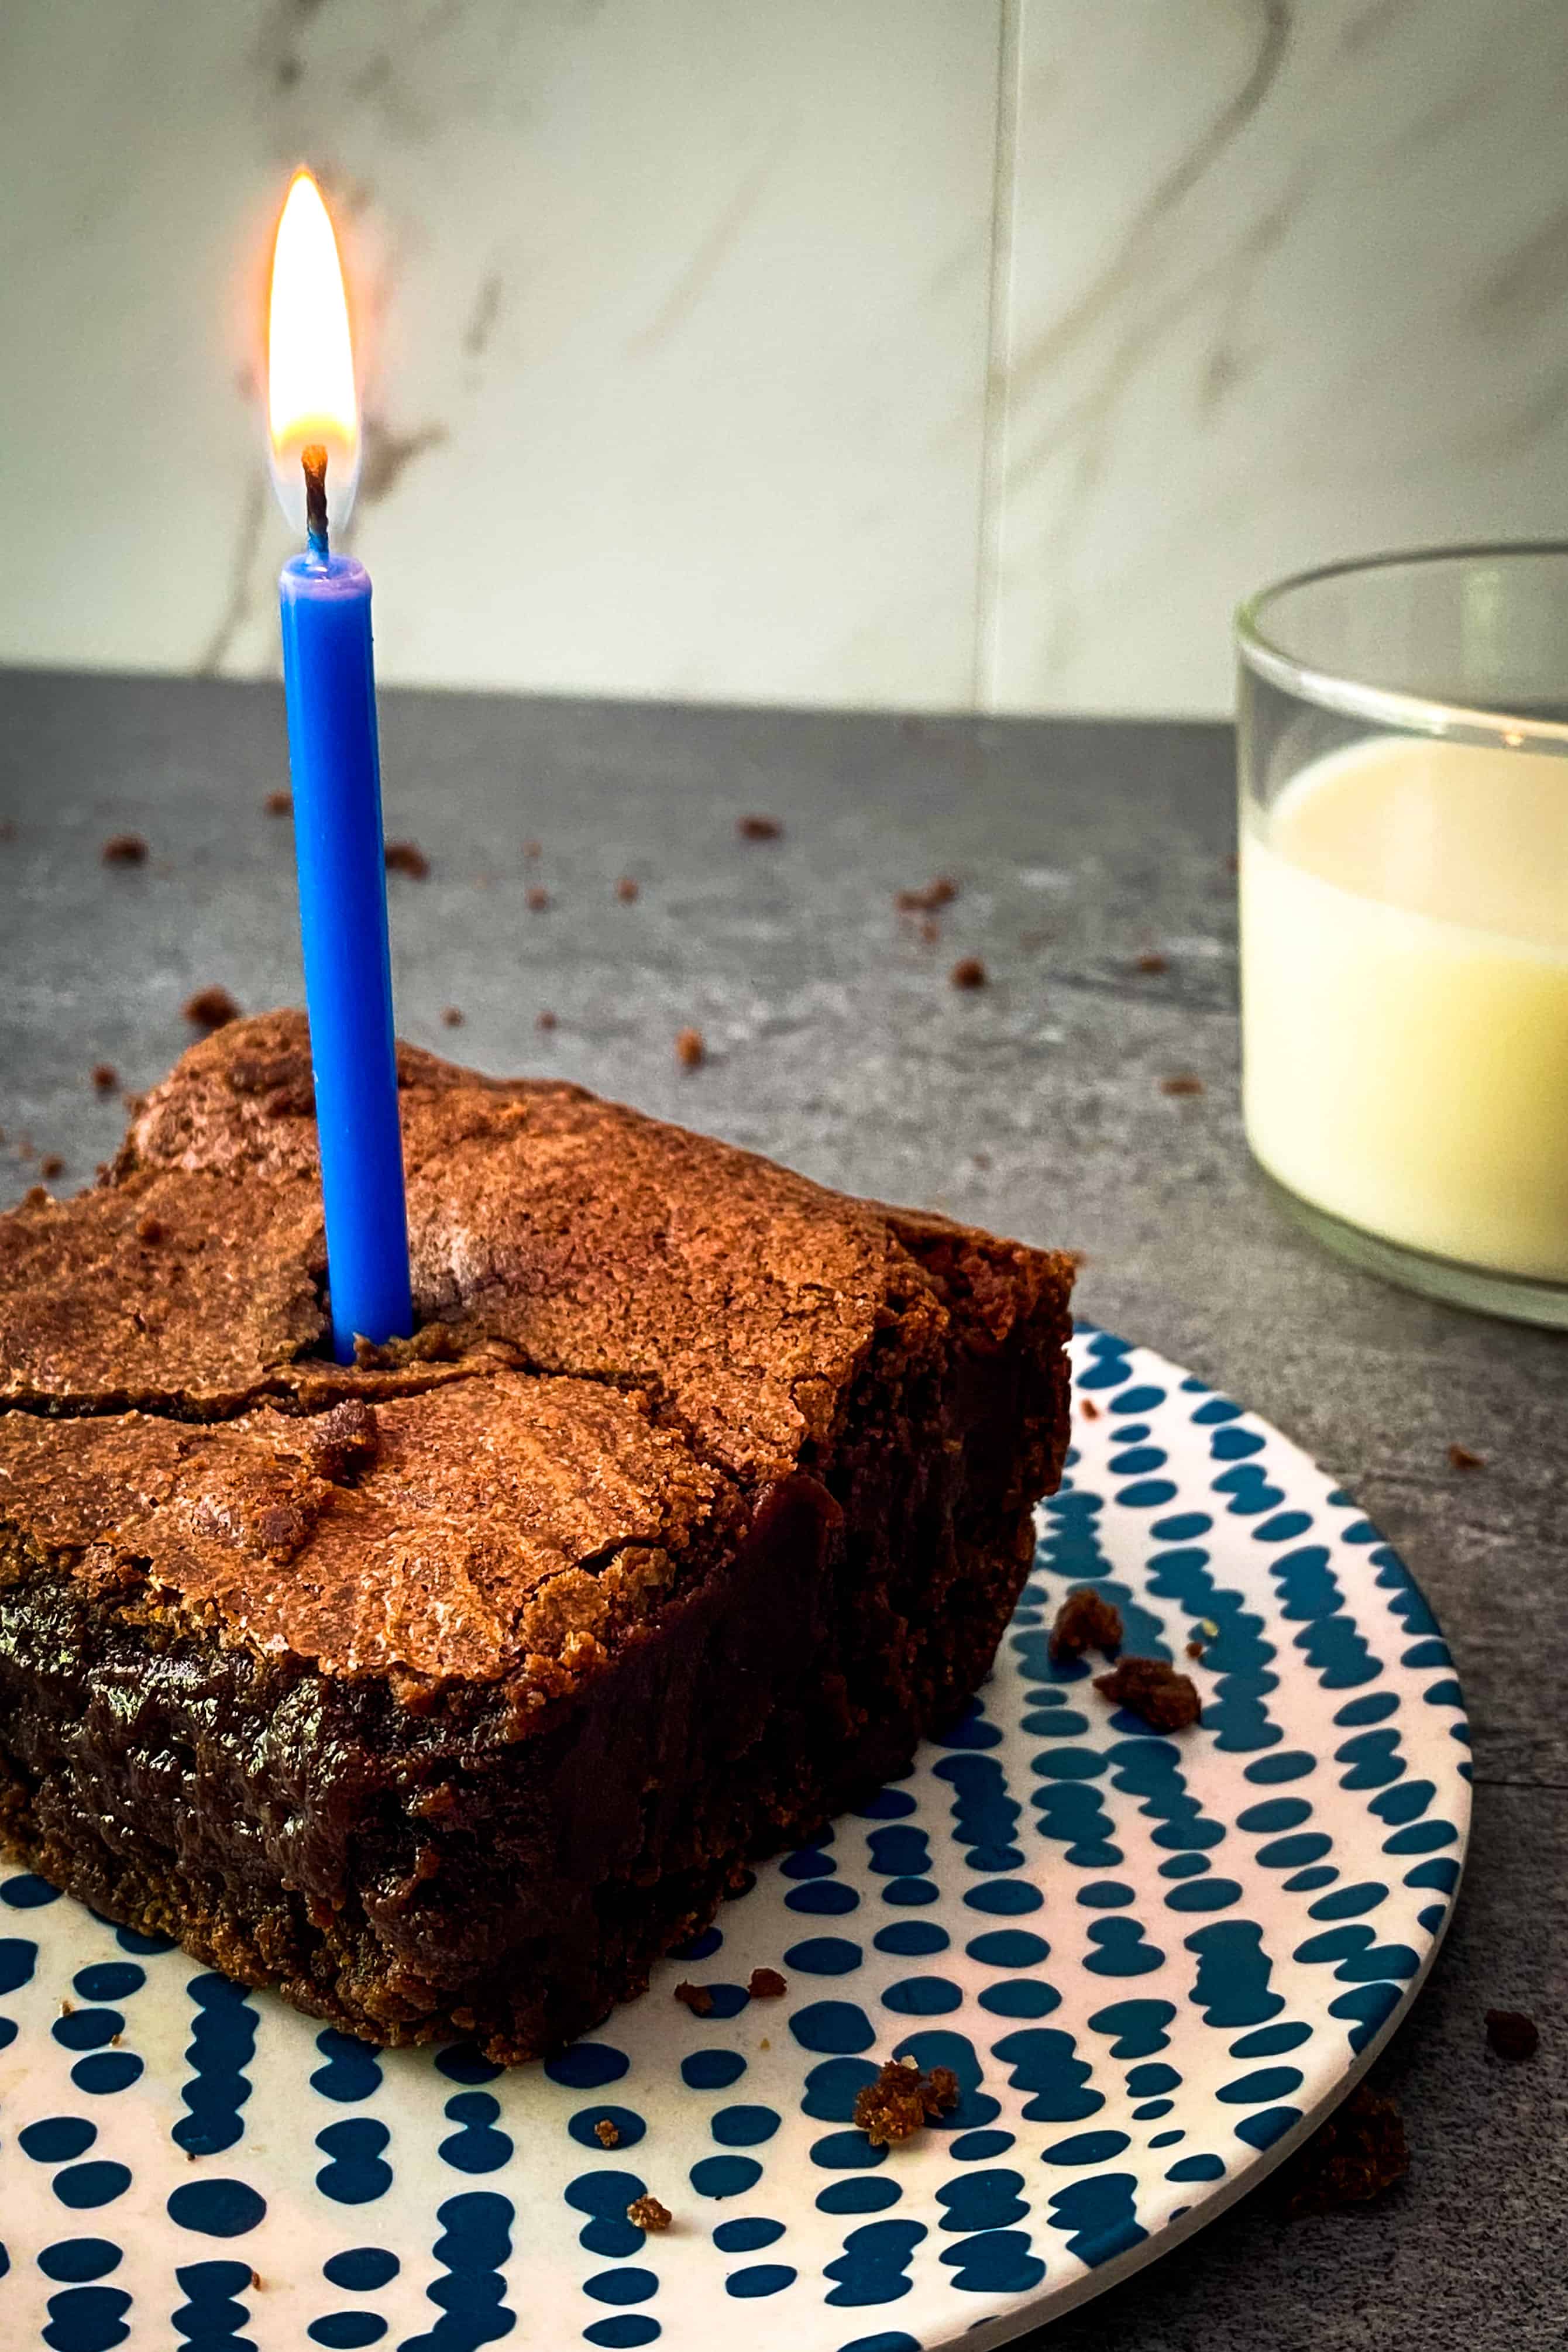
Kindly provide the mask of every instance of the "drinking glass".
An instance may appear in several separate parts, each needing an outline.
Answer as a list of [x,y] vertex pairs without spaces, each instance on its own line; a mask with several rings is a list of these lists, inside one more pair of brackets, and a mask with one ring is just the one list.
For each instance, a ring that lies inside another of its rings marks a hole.
[[1440,1298],[1527,1321],[1568,1328],[1568,544],[1443,548],[1328,566],[1266,587],[1237,614],[1243,1097],[1248,1144],[1285,1205],[1320,1240],[1365,1269]]

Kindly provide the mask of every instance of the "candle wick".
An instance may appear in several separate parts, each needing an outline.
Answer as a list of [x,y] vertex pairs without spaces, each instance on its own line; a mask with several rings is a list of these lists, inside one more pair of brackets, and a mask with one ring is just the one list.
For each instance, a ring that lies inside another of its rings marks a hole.
[[323,445],[310,444],[302,449],[302,461],[306,488],[306,517],[309,550],[312,555],[325,559],[329,553],[329,533],[326,489],[327,450]]

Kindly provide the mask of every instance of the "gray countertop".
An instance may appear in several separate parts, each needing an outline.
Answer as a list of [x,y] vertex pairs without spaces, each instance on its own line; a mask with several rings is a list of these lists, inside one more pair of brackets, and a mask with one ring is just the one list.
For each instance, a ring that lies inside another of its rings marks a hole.
[[[390,693],[383,702],[387,830],[429,855],[430,877],[391,883],[400,1029],[410,1039],[493,1070],[556,1072],[788,1160],[826,1182],[928,1205],[1085,1254],[1080,1304],[1093,1319],[1165,1351],[1271,1418],[1352,1486],[1421,1579],[1456,1651],[1475,1727],[1476,1810],[1470,1864],[1455,1926],[1426,1992],[1372,2078],[1404,2107],[1413,2158],[1407,2181],[1371,2210],[1289,2222],[1267,2187],[1172,2256],[1049,2330],[1051,2352],[1561,2351],[1567,2337],[1568,1642],[1562,1608],[1568,1341],[1442,1309],[1347,1271],[1285,1224],[1247,1161],[1237,1105],[1231,740],[1218,725],[909,719]],[[6,982],[0,1007],[0,1195],[16,1197],[58,1153],[71,1190],[116,1146],[124,1112],[89,1082],[103,1060],[132,1088],[153,1081],[192,1038],[180,1007],[196,987],[221,982],[247,1011],[300,998],[290,832],[262,803],[286,778],[281,694],[275,687],[0,674],[0,887]],[[893,912],[892,892],[943,872],[963,885],[934,943]],[[1487,2006],[1531,2010],[1543,2027],[1540,2056],[1509,2067],[1485,2047]],[[142,867],[107,869],[101,842],[132,830],[151,845]],[[783,821],[782,842],[744,844],[734,819],[753,811]],[[689,1024],[705,1034],[706,1066],[682,1070],[672,1041]],[[991,984],[963,992],[946,975],[964,953],[984,960]],[[1452,1471],[1452,1440],[1486,1455],[1485,1470]],[[1194,1071],[1205,1092],[1173,1098],[1161,1078]],[[1138,954],[1157,948],[1168,968],[1140,973]]]

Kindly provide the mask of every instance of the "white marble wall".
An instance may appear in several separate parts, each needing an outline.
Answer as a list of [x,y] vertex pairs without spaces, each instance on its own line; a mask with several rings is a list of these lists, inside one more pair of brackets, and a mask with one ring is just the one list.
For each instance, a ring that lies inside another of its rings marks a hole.
[[336,197],[355,291],[372,437],[355,542],[375,574],[383,677],[509,688],[937,708],[1209,710],[1229,701],[1228,610],[1248,585],[1327,554],[1438,539],[1568,532],[1568,0],[12,0],[0,16],[0,659],[258,676],[277,665],[272,581],[288,542],[265,486],[257,386],[268,234],[290,164],[308,157]]

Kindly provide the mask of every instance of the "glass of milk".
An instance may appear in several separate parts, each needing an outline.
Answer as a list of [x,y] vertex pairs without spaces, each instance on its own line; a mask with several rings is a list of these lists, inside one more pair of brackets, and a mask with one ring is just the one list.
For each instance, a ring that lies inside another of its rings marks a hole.
[[1568,546],[1524,545],[1435,551],[1328,567],[1264,590],[1238,614],[1241,960],[1245,1119],[1251,1150],[1289,1208],[1321,1239],[1366,1268],[1439,1297],[1532,1322],[1568,1328]]

